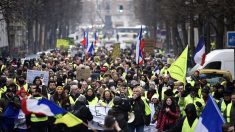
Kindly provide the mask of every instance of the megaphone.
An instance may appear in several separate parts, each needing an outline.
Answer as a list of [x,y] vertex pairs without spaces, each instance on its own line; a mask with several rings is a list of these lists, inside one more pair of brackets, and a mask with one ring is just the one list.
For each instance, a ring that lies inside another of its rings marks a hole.
[[128,112],[128,123],[132,123],[134,121],[135,117],[134,112]]

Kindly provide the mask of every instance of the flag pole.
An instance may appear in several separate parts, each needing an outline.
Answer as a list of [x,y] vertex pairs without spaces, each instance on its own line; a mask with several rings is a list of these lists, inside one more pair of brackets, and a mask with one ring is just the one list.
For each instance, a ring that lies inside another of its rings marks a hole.
[[[139,38],[137,39],[141,39],[139,41],[139,45],[138,44],[137,42],[137,46],[139,46],[139,48],[138,49],[139,51],[138,52],[137,65],[137,82],[139,82],[139,67],[140,67],[139,62],[139,58],[140,50],[139,49],[142,47],[140,47],[142,42],[142,24],[141,27],[141,32],[140,30]],[[137,53],[137,50],[136,51]]]
[[139,84],[139,55],[138,57],[137,61],[138,59],[137,64],[137,81]]

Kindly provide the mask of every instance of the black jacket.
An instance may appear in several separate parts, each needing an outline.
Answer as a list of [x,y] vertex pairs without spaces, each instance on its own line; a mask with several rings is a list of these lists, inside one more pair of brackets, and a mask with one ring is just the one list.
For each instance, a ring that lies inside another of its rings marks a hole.
[[142,99],[140,98],[142,97],[139,97],[136,99],[131,100],[132,107],[131,111],[134,111],[135,118],[133,122],[132,121],[131,125],[139,126],[137,125],[145,125],[145,121],[144,123],[145,117],[145,105]]
[[[79,118],[85,123],[88,124],[88,121],[91,121],[93,118],[93,116],[90,111],[88,107],[87,108],[85,104],[78,101],[75,104],[74,110],[73,114]],[[86,132],[88,131],[88,127],[82,124],[79,125],[69,129],[71,130],[69,131],[78,131],[78,130],[82,132]]]
[[119,107],[121,106],[113,106],[113,108],[108,111],[108,115],[110,115],[116,118],[116,120],[118,123],[123,132],[128,132],[127,126],[128,116],[128,112],[127,110],[123,110],[123,109]]

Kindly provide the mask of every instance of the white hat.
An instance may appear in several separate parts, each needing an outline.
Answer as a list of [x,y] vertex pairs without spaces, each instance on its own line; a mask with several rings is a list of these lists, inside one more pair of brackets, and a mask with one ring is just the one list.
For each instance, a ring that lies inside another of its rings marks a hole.
[[154,99],[159,99],[159,95],[155,94],[154,94],[151,99],[151,100]]

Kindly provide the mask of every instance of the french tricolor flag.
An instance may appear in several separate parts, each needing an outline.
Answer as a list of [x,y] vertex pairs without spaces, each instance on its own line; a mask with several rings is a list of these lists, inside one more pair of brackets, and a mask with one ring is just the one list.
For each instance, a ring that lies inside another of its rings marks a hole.
[[203,37],[202,36],[199,40],[198,44],[195,51],[194,57],[194,61],[196,64],[200,64],[202,66],[205,62],[206,55],[205,50],[205,42]]
[[144,56],[143,53],[144,43],[142,39],[142,25],[141,28],[140,33],[139,33],[137,42],[136,47],[136,64],[143,64],[144,58],[143,60]]
[[222,132],[222,127],[225,122],[225,121],[216,103],[211,95],[209,95],[209,98],[205,107],[204,110],[203,110],[196,127],[194,131],[197,132]]
[[92,55],[94,55],[94,43],[92,41],[92,43],[88,45],[86,50],[87,54]]
[[89,46],[88,45],[88,32],[84,32],[84,37],[82,41],[80,43],[85,47]]

